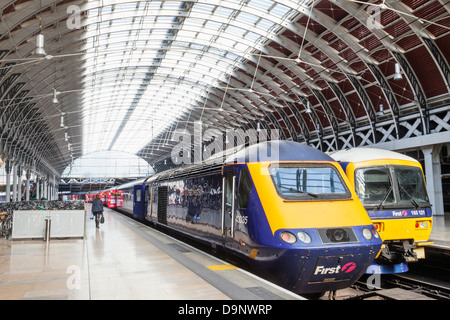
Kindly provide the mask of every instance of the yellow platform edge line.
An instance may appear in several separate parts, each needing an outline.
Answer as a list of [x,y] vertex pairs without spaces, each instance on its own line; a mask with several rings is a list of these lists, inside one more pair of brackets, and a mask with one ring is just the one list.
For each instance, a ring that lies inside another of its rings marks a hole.
[[206,267],[214,271],[223,270],[237,269],[239,268],[231,264],[224,264],[222,265],[214,265],[208,266]]

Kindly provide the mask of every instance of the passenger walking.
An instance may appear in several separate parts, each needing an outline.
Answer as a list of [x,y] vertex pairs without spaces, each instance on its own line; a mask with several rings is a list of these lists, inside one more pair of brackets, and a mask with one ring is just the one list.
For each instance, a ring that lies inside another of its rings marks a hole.
[[100,193],[95,196],[95,198],[92,203],[92,212],[95,216],[95,219],[96,227],[99,228],[100,220],[103,220],[103,204],[100,197]]

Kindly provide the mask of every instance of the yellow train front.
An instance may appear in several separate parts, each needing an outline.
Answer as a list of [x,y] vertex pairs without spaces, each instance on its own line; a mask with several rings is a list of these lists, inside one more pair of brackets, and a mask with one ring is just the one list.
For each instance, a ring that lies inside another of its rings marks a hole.
[[273,141],[253,145],[240,151],[218,166],[195,164],[153,176],[146,181],[151,201],[146,219],[175,230],[196,240],[208,243],[246,261],[253,270],[278,284],[298,293],[317,293],[342,289],[354,283],[364,272],[378,253],[382,243],[366,212],[354,192],[348,185],[348,181],[338,163],[320,151],[298,143],[283,141]]
[[432,243],[429,239],[433,223],[430,203],[428,197],[421,165],[417,160],[396,152],[373,148],[356,148],[352,149],[339,151],[330,155],[339,162],[345,171],[359,198],[366,209],[383,241],[382,251],[376,260],[367,271],[367,273],[399,273],[408,271],[408,263],[425,258],[424,247]]

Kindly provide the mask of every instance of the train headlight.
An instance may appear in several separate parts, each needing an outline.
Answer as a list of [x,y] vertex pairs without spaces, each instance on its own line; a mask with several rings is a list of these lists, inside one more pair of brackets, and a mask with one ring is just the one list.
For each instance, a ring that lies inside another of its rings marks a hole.
[[370,240],[372,237],[372,232],[367,228],[363,228],[363,236],[368,240]]
[[292,244],[296,242],[297,240],[295,236],[295,235],[290,232],[286,231],[284,231],[280,233],[280,238],[284,241],[290,244]]
[[307,233],[303,231],[299,231],[297,234],[298,239],[304,243],[308,244],[311,243],[311,238]]

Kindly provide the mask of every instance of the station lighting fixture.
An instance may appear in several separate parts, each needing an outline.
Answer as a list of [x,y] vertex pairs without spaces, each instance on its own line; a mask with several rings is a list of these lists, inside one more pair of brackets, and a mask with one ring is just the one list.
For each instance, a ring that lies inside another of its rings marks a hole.
[[62,114],[61,119],[61,121],[60,126],[62,127],[66,126],[64,124],[64,117]]
[[310,107],[310,103],[308,100],[307,103],[306,113],[311,113],[312,111]]
[[403,77],[401,73],[400,65],[399,63],[395,63],[395,69],[394,80],[399,80],[403,79]]
[[35,53],[38,56],[46,56],[46,53],[44,49],[44,35],[40,33],[40,34],[37,35],[36,42],[37,47]]
[[384,113],[384,108],[383,104],[380,104],[379,107],[379,112],[377,114],[378,116],[382,116]]
[[59,102],[57,98],[57,92],[55,88],[54,90],[52,103],[53,102],[54,104],[58,104]]

